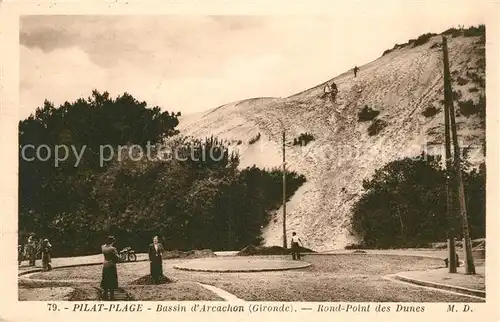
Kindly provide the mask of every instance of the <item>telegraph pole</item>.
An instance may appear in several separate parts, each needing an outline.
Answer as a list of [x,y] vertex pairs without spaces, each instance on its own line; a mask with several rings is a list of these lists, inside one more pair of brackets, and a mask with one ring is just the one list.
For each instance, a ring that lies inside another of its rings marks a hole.
[[[460,148],[458,144],[458,140],[453,102],[452,100],[448,103],[449,108],[450,124],[452,136],[454,151],[455,179],[454,182],[458,183],[458,191],[459,207],[462,224],[463,236],[463,244],[465,259],[466,274],[475,274],[475,268],[472,255],[472,248],[469,233],[466,204],[465,201],[465,195],[461,170],[460,157]],[[443,48],[445,55],[445,59],[444,63],[445,67],[445,92],[448,92],[448,97],[452,97],[452,92],[451,83],[449,77],[449,72],[446,37],[443,37]]]
[[283,246],[286,250],[287,246],[286,223],[286,172],[285,153],[286,139],[285,134],[285,130],[283,130],[283,143],[282,147],[283,161]]
[[448,246],[448,263],[449,273],[456,273],[457,269],[455,243],[455,233],[454,229],[455,225],[455,213],[452,207],[453,202],[452,199],[450,187],[450,183],[452,174],[451,145],[450,134],[450,104],[452,104],[453,100],[450,96],[450,92],[446,89],[450,81],[447,45],[446,38],[443,36],[444,85],[445,91],[444,89],[445,102],[444,107],[445,113],[445,144],[446,178],[445,184],[446,200],[446,211],[448,222],[447,240]]

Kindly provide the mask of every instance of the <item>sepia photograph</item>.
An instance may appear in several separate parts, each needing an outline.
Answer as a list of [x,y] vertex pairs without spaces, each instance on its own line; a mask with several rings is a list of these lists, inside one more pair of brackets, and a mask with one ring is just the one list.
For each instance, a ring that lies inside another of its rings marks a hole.
[[[321,302],[314,312],[373,312],[375,302],[398,303],[391,309],[400,312],[424,312],[424,303],[463,303],[486,302],[486,49],[488,45],[484,12],[471,5],[451,11],[418,12],[401,4],[385,15],[340,7],[323,15],[22,15],[19,19],[18,216],[17,226],[18,268],[18,301],[79,301],[73,310],[97,310],[85,301],[227,301],[231,306],[218,306],[220,311],[242,311],[244,302]],[[170,313],[186,309],[178,304],[165,302],[154,309]]]

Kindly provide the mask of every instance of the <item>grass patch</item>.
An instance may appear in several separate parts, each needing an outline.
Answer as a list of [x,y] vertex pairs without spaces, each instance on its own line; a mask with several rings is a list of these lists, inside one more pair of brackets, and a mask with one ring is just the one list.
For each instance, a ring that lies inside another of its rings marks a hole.
[[251,145],[257,142],[261,137],[260,131],[256,136],[250,139],[248,143],[250,144],[248,145]]
[[465,85],[470,81],[466,79],[460,76],[459,76],[457,80],[457,84],[461,86]]
[[304,146],[306,145],[313,140],[314,140],[314,138],[312,134],[305,132],[307,133],[301,133],[298,138],[294,138],[293,145],[300,145]]
[[485,81],[484,77],[483,77],[476,72],[471,71],[467,71],[466,74],[467,77],[472,80],[473,83],[477,85],[481,88],[485,88]]
[[438,34],[432,33],[427,33],[419,36],[413,43],[413,47],[421,46],[422,45],[426,43],[433,37],[437,35]]
[[456,90],[458,91],[453,91],[452,95],[453,99],[454,100],[458,101],[459,100],[462,98],[462,94],[460,90]]
[[384,121],[379,119],[375,119],[372,123],[368,128],[368,135],[370,136],[374,136],[381,132],[388,124]]
[[370,107],[366,105],[365,105],[362,110],[358,113],[358,122],[361,122],[370,121],[376,118],[380,113],[380,111],[375,110]]
[[428,118],[432,117],[438,113],[440,111],[433,105],[429,105],[422,113],[422,115]]
[[458,111],[460,114],[466,117],[477,114],[484,119],[485,117],[486,104],[484,96],[480,96],[479,101],[480,102],[476,103],[472,100],[470,100],[458,102],[458,107],[459,105]]

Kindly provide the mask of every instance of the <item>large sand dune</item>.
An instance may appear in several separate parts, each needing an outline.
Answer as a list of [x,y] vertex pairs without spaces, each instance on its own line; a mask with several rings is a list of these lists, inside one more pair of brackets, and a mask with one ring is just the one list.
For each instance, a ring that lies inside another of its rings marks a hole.
[[[305,175],[308,181],[296,193],[287,205],[287,227],[303,236],[305,246],[317,250],[328,250],[342,247],[357,240],[349,232],[350,208],[362,192],[362,180],[370,177],[376,169],[391,161],[403,156],[418,155],[425,149],[432,153],[443,154],[443,110],[441,101],[443,97],[443,77],[442,50],[434,44],[440,41],[440,37],[434,37],[426,44],[416,47],[409,46],[394,51],[360,68],[357,79],[350,71],[333,78],[340,90],[336,103],[323,96],[325,83],[287,98],[256,98],[228,104],[206,112],[182,117],[179,128],[182,134],[202,138],[213,135],[226,140],[241,153],[241,167],[254,165],[267,168],[281,165],[281,151],[282,129],[286,129],[288,145],[287,150],[287,163],[289,168]],[[449,41],[451,70],[453,74],[454,90],[462,93],[461,101],[469,99],[477,101],[485,91],[467,77],[468,71],[485,77],[477,62],[485,52],[477,37],[457,37]],[[482,161],[485,130],[477,116],[459,116],[457,120],[461,145],[473,148],[470,156],[473,163]],[[366,105],[380,111],[378,118],[388,123],[378,135],[368,136],[367,129],[371,122],[358,122],[357,113]],[[279,209],[269,224],[262,232],[267,245],[281,245],[281,209]],[[314,140],[305,146],[294,146],[290,143],[304,131],[314,134]],[[429,119],[420,114],[431,104],[439,108],[439,113]],[[458,76],[470,80],[464,85],[457,85]],[[255,144],[248,144],[259,132],[261,137]],[[468,91],[475,87],[480,91]]]

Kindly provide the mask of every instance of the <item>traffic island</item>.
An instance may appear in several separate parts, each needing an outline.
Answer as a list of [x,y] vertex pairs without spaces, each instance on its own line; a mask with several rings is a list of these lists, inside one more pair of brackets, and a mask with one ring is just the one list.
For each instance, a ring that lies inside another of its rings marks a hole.
[[312,265],[306,262],[300,261],[277,259],[269,259],[241,257],[235,257],[231,258],[213,258],[199,259],[185,262],[174,265],[174,269],[189,271],[212,272],[226,273],[237,272],[252,272],[279,271],[299,269],[310,267]]

